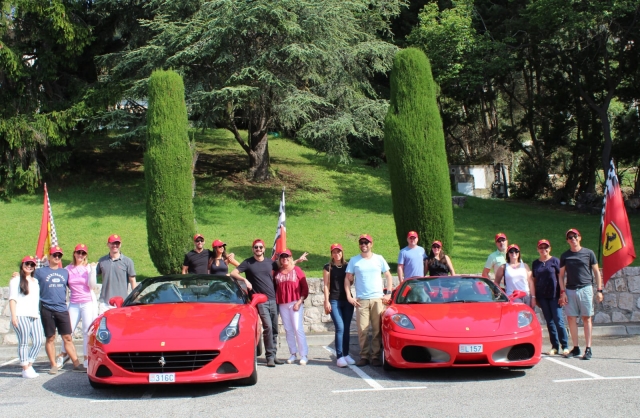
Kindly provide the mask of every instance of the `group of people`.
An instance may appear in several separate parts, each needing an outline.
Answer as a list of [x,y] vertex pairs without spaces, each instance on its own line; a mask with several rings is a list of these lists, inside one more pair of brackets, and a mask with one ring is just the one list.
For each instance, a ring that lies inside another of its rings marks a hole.
[[[533,307],[538,306],[541,310],[547,324],[551,346],[547,354],[552,355],[561,354],[567,357],[581,357],[584,361],[592,358],[592,318],[594,314],[594,297],[593,284],[595,278],[596,290],[596,299],[599,304],[603,299],[603,283],[596,257],[593,251],[581,246],[581,235],[577,229],[569,229],[565,235],[569,248],[558,258],[551,256],[551,243],[546,239],[540,239],[537,244],[538,258],[532,262],[531,268],[522,261],[519,245],[513,244],[509,245],[506,235],[502,233],[496,234],[495,239],[497,250],[489,255],[482,275],[487,278],[490,271],[494,271],[496,284],[500,286],[504,280],[507,295],[515,290],[523,291],[525,295],[521,301]],[[583,355],[580,350],[578,338],[578,317],[582,318],[586,347]],[[567,331],[564,322],[563,308],[565,309],[573,347],[569,348]]]
[[[88,249],[83,243],[75,247],[72,263],[61,269],[62,248],[55,246],[50,249],[47,265],[36,269],[36,258],[25,256],[20,265],[20,271],[10,282],[11,323],[18,337],[19,358],[25,378],[38,377],[32,366],[40,351],[42,328],[46,339],[45,347],[51,366],[49,373],[54,375],[70,358],[74,370],[86,372],[88,328],[98,315],[111,308],[108,301],[115,296],[126,297],[130,289],[137,287],[133,261],[121,253],[121,236],[112,234],[106,242],[110,252],[95,263],[87,263]],[[517,290],[523,292],[522,302],[541,309],[547,323],[551,345],[548,355],[562,354],[568,357],[578,357],[582,354],[578,344],[577,318],[582,317],[586,344],[582,359],[591,359],[592,318],[594,314],[592,283],[595,277],[598,303],[603,299],[602,281],[595,255],[591,250],[580,246],[581,236],[575,228],[566,232],[569,249],[558,258],[551,256],[551,243],[544,238],[537,242],[539,256],[530,267],[522,261],[518,244],[510,245],[504,232],[495,235],[496,251],[489,255],[482,274],[486,279],[493,270],[497,286],[505,285],[507,295]],[[304,302],[309,293],[305,274],[296,263],[306,260],[306,252],[295,261],[287,248],[274,260],[264,257],[265,245],[261,238],[252,242],[253,255],[241,262],[236,261],[233,253],[226,254],[226,243],[219,240],[212,242],[212,251],[204,249],[204,237],[197,233],[194,237],[194,249],[185,255],[182,273],[211,274],[227,274],[246,286],[247,292],[265,294],[269,300],[256,306],[262,322],[267,367],[286,363],[277,357],[278,313],[282,319],[290,354],[286,362],[306,365],[308,361],[308,346],[304,331]],[[341,243],[330,245],[330,261],[323,266],[324,312],[330,315],[335,326],[336,366],[381,366],[381,315],[393,289],[393,280],[389,266],[382,256],[373,252],[373,237],[364,233],[358,239],[359,253],[346,263]],[[452,261],[444,252],[440,241],[432,242],[429,254],[418,243],[420,238],[414,230],[407,234],[407,246],[399,250],[397,271],[400,282],[410,277],[455,275]],[[79,360],[70,336],[81,318],[83,323],[84,365]],[[350,355],[350,324],[355,313],[360,350],[357,363]],[[573,345],[570,350],[562,311],[565,306]],[[63,340],[61,352],[57,357],[54,343],[57,329]],[[97,275],[102,275],[102,288],[97,301],[94,293]],[[235,267],[229,274],[229,264]],[[355,284],[355,296],[350,290]]]
[[[11,324],[18,338],[18,355],[24,378],[38,378],[38,373],[32,368],[41,348],[43,330],[45,338],[45,348],[50,364],[49,374],[56,374],[68,360],[73,361],[73,371],[86,372],[87,364],[87,348],[89,327],[98,315],[111,308],[108,301],[115,296],[126,297],[129,291],[128,287],[129,283],[132,289],[136,287],[135,271],[133,261],[121,253],[121,236],[113,234],[106,241],[110,252],[95,263],[88,263],[88,247],[84,244],[78,244],[74,249],[72,262],[63,269],[61,262],[64,252],[59,246],[51,246],[46,262],[42,267],[36,268],[38,260],[31,256],[23,257],[18,271],[10,281],[10,300]],[[81,320],[82,324],[84,355],[84,362],[79,361],[71,335]],[[56,331],[61,336],[63,344],[60,353],[56,355],[55,341]],[[102,276],[102,286],[99,298],[95,296],[98,275]],[[69,301],[67,304],[67,290],[69,294]],[[29,339],[33,344],[29,348]]]

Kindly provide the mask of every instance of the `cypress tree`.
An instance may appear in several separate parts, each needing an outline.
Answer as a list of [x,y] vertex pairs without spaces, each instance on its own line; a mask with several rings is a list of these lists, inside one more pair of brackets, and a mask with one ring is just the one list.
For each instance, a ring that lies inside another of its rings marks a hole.
[[192,198],[192,153],[189,141],[184,86],[181,76],[173,71],[156,70],[152,73],[148,83],[148,104],[147,120],[148,140],[144,160],[146,187],[147,228],[149,252],[154,265],[161,274],[180,273],[184,254],[191,249],[194,230],[194,214]]
[[396,233],[400,247],[407,246],[406,235],[409,230],[417,231],[423,245],[427,246],[433,240],[441,240],[447,253],[452,250],[454,227],[450,185],[442,122],[436,100],[436,86],[432,76],[430,64],[425,54],[419,49],[410,48],[399,51],[395,56],[390,80],[391,92],[390,105],[385,121],[385,130],[384,143],[389,168]]

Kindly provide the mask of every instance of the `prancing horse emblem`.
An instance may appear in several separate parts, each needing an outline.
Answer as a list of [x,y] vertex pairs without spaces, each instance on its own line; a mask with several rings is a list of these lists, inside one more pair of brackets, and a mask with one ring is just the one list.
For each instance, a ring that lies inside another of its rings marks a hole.
[[163,356],[161,356],[161,357],[158,361],[158,362],[163,368],[166,364],[166,362]]

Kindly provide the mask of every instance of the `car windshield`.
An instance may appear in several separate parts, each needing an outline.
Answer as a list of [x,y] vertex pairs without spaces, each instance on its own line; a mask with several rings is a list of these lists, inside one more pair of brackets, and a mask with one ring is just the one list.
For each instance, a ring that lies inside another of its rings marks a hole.
[[401,304],[435,304],[454,303],[477,302],[507,302],[508,298],[491,280],[480,277],[470,277],[445,276],[439,277],[413,279],[405,281],[399,288],[396,303]]
[[202,275],[172,275],[146,279],[128,296],[124,303],[125,306],[154,304],[177,303],[218,303],[241,304],[246,303],[245,294],[235,281],[230,276]]

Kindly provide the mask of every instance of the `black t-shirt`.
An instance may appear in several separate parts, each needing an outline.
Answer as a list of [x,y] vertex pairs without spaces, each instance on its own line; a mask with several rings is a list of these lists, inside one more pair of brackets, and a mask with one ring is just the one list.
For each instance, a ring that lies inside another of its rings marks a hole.
[[208,274],[208,261],[211,254],[211,251],[207,249],[203,249],[199,254],[194,249],[186,254],[183,262],[183,266],[188,266],[188,273],[203,274]]
[[332,266],[328,263],[324,265],[324,270],[330,272],[329,279],[329,300],[347,300],[346,292],[344,283],[345,283],[346,270],[347,264],[342,265],[341,267]]
[[437,259],[433,258],[429,258],[427,266],[428,266],[428,270],[429,276],[449,276],[450,270],[446,261],[441,261]]
[[561,255],[560,262],[560,267],[565,267],[566,275],[567,279],[565,288],[574,290],[594,284],[593,283],[592,265],[597,264],[597,260],[593,251],[586,248],[582,248],[577,252],[575,252],[568,250]]
[[276,294],[273,279],[273,261],[266,258],[262,261],[258,261],[253,257],[250,258],[245,259],[237,268],[240,273],[245,273],[245,277],[251,284],[253,288],[253,292],[258,293],[265,294],[269,300],[276,300]]
[[551,299],[559,297],[558,277],[560,268],[560,260],[555,257],[551,257],[548,261],[543,262],[538,259],[533,261],[531,270],[535,281],[536,296],[539,298],[547,298]]
[[219,265],[216,265],[216,260],[212,260],[211,266],[210,269],[210,274],[215,275],[227,275],[229,271],[228,270],[228,266],[223,259],[219,259]]

